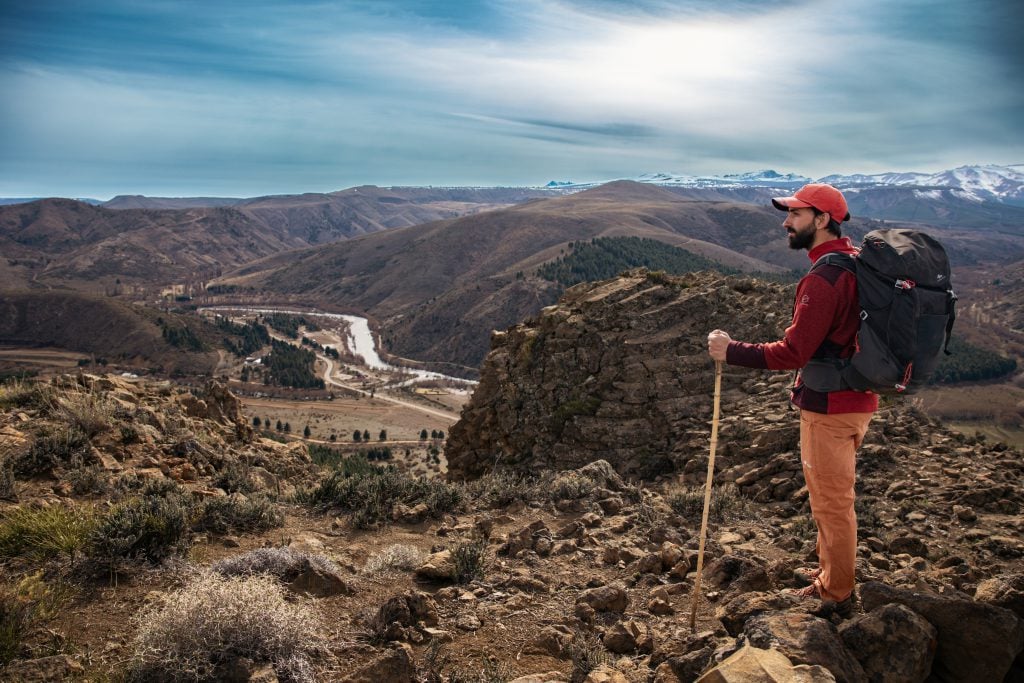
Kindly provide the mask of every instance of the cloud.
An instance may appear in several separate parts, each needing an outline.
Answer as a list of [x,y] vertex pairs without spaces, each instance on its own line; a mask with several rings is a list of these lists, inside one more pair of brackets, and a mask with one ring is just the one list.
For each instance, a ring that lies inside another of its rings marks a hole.
[[0,10],[0,86],[7,95],[0,104],[0,194],[39,193],[30,189],[60,181],[80,188],[87,181],[118,192],[171,184],[178,191],[252,193],[330,189],[367,182],[433,184],[541,183],[553,177],[591,180],[665,170],[696,173],[731,172],[774,166],[811,175],[841,172],[939,168],[978,161],[1020,162],[1024,152],[1018,124],[1024,114],[1020,44],[1008,27],[1022,12],[992,0],[946,3],[830,0],[728,1],[501,0],[459,3],[375,0],[229,3],[56,0]]

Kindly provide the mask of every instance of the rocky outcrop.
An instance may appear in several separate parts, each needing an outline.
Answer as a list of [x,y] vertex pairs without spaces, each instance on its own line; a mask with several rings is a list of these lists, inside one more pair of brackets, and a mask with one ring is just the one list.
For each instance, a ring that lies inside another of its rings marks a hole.
[[[777,336],[788,318],[791,290],[783,286],[708,274],[669,277],[640,270],[610,281],[576,286],[567,291],[557,306],[545,308],[538,317],[492,336],[492,348],[483,365],[480,384],[456,425],[452,426],[446,452],[452,478],[472,478],[498,465],[528,470],[577,468],[597,459],[606,459],[620,474],[647,477],[681,468],[698,451],[705,451],[708,443],[706,425],[711,413],[715,369],[706,354],[706,333],[717,326],[731,331],[738,337],[767,340]],[[751,376],[747,371],[729,369],[725,405],[736,398],[735,389]]]

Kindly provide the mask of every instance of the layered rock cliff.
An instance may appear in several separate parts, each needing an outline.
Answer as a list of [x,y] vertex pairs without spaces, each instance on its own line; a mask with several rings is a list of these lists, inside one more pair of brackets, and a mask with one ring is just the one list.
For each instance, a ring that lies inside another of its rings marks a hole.
[[[736,338],[765,341],[778,338],[790,317],[792,287],[703,273],[673,277],[637,269],[607,282],[582,284],[568,290],[557,305],[545,308],[539,316],[492,337],[492,348],[483,365],[480,384],[450,434],[447,453],[452,478],[473,478],[496,466],[527,470],[575,468],[597,459],[607,459],[621,475],[647,477],[684,468],[695,452],[706,452],[713,401],[714,367],[706,352],[706,334],[715,327],[727,330]],[[787,376],[726,367],[722,405],[728,407],[743,399],[754,386],[770,388],[771,411],[785,411]]]

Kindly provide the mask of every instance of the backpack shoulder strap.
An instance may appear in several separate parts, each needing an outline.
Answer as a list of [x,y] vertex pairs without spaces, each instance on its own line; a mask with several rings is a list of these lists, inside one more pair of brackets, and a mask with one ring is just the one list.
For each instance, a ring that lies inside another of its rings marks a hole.
[[823,255],[816,260],[812,266],[809,272],[813,272],[817,268],[827,265],[833,265],[841,268],[851,273],[856,274],[856,264],[854,255],[837,252],[830,252]]

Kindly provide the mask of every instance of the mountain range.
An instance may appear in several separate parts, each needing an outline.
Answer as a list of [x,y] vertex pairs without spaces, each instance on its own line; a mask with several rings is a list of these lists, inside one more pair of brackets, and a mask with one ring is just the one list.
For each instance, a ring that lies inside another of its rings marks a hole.
[[[212,303],[236,300],[290,302],[371,317],[387,349],[399,356],[458,366],[473,374],[487,350],[490,331],[514,324],[552,303],[564,287],[540,275],[539,268],[571,253],[575,244],[603,237],[650,238],[738,271],[779,275],[806,266],[806,256],[788,249],[781,230],[781,216],[767,201],[808,178],[769,171],[688,182],[668,175],[646,178],[647,182],[617,181],[594,187],[514,188],[353,188],[332,193],[259,197],[217,206],[218,198],[162,198],[119,197],[102,207],[60,198],[0,207],[0,290],[59,290],[111,296],[134,301],[153,301],[166,294],[202,294]],[[967,195],[967,190],[906,185],[914,174],[878,176],[850,177],[860,183],[847,189],[854,218],[843,230],[856,241],[870,229],[903,225],[926,226],[943,241],[956,268],[981,264],[1015,264],[1024,258],[1024,205]],[[998,185],[991,174],[957,169],[945,178],[1011,195],[1010,185]],[[1002,167],[1008,183],[1015,167]]]

